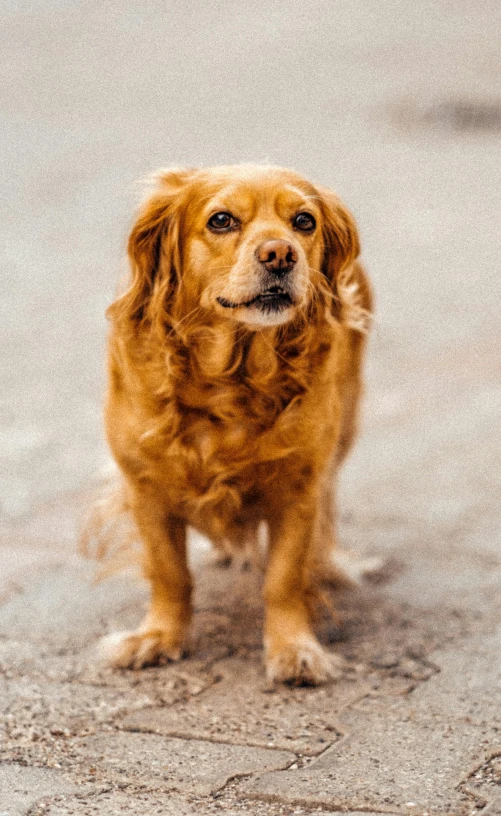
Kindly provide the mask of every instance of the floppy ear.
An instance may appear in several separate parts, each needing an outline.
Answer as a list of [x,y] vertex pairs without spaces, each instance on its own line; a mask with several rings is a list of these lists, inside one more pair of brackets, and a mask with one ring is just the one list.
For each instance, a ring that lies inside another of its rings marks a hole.
[[364,277],[359,265],[355,263],[360,251],[358,232],[353,216],[334,193],[322,187],[317,186],[324,217],[324,243],[323,274],[328,283],[332,297],[332,304],[334,316],[352,328],[362,331],[367,331],[370,314],[370,305],[366,296],[365,288],[362,284]]
[[[131,271],[131,280],[127,291],[110,306],[106,314],[115,321],[124,322],[135,325],[147,320],[152,321],[153,316],[160,319],[167,316],[167,305],[177,286],[181,263],[179,247],[179,227],[178,218],[180,194],[193,171],[185,169],[177,168],[160,172],[155,177],[157,187],[153,194],[143,204],[131,231],[128,242],[128,254]],[[166,311],[163,316],[159,313]]]

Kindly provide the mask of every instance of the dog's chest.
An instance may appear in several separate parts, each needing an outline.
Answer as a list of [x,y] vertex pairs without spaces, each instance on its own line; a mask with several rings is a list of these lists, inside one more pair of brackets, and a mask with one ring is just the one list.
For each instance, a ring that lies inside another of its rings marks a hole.
[[290,448],[298,434],[299,418],[301,411],[298,389],[286,384],[273,390],[272,395],[250,389],[237,382],[215,388],[208,392],[193,385],[184,391],[179,406],[180,423],[178,436],[174,443],[174,450],[183,453],[191,479],[205,485],[215,477],[221,479],[224,474],[236,482],[241,478],[247,483],[252,477],[252,471],[260,464],[282,458],[284,447]]
[[210,504],[237,506],[253,500],[284,474],[284,466],[290,470],[299,469],[316,431],[311,416],[311,403],[309,399],[312,371],[307,359],[302,366],[296,361],[292,367],[277,357],[268,371],[256,365],[251,367],[248,356],[238,369],[209,376],[191,357],[186,362],[185,368],[172,384],[171,397],[166,408],[162,450],[162,480],[173,502],[191,510],[201,502],[205,508]]
[[259,460],[262,455],[262,448],[270,434],[270,428],[245,414],[239,417],[219,417],[210,413],[185,411],[183,417],[182,443],[192,460],[206,471],[213,470],[217,471],[222,467],[235,472],[250,462]]
[[218,420],[212,417],[199,417],[192,422],[188,421],[184,437],[187,446],[192,448],[200,464],[208,466],[211,462],[216,465],[225,461],[234,462],[255,452],[259,445],[259,439],[251,433],[251,429],[245,421],[229,420]]

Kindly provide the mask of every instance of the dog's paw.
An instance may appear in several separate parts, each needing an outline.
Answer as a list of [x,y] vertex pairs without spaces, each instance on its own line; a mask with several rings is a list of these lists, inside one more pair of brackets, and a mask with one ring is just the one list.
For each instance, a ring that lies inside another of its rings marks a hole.
[[267,679],[272,682],[281,682],[299,686],[306,685],[316,686],[339,678],[341,674],[342,661],[338,656],[330,654],[324,650],[315,637],[307,636],[285,643],[278,648],[268,647],[266,658],[266,671]]
[[99,644],[99,651],[101,658],[114,668],[121,668],[138,669],[151,665],[163,665],[169,662],[180,660],[184,654],[183,645],[173,639],[171,634],[159,629],[133,632],[128,631],[113,633],[104,637]]
[[365,578],[369,580],[381,572],[385,565],[384,559],[377,556],[369,557],[363,557],[349,550],[335,550],[331,558],[330,566],[332,573],[327,572],[326,579],[328,583],[338,583],[348,585],[356,586],[362,583]]

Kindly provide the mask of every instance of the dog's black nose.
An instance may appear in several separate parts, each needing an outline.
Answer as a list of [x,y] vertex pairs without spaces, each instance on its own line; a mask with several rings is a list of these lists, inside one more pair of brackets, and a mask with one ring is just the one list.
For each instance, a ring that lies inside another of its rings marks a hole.
[[256,254],[258,261],[265,267],[267,271],[272,273],[279,277],[288,273],[293,269],[298,259],[297,253],[293,246],[284,240],[275,239],[266,241],[258,247]]

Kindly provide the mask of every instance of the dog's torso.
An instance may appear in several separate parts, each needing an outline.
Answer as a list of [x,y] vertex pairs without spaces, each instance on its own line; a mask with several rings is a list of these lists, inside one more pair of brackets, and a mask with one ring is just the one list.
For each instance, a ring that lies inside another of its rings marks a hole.
[[143,366],[141,382],[135,380],[112,337],[111,347],[111,372],[107,411],[109,443],[124,472],[163,494],[167,510],[208,535],[216,545],[222,542],[240,544],[245,529],[274,513],[278,490],[281,505],[286,494],[296,502],[318,483],[320,473],[326,470],[337,446],[343,400],[344,371],[350,369],[350,331],[327,323],[312,338],[311,347],[298,349],[293,339],[274,348],[263,334],[246,333],[233,344],[228,356],[218,348],[218,371],[210,364],[213,351],[210,340],[188,350],[173,347],[150,363],[147,377]]

